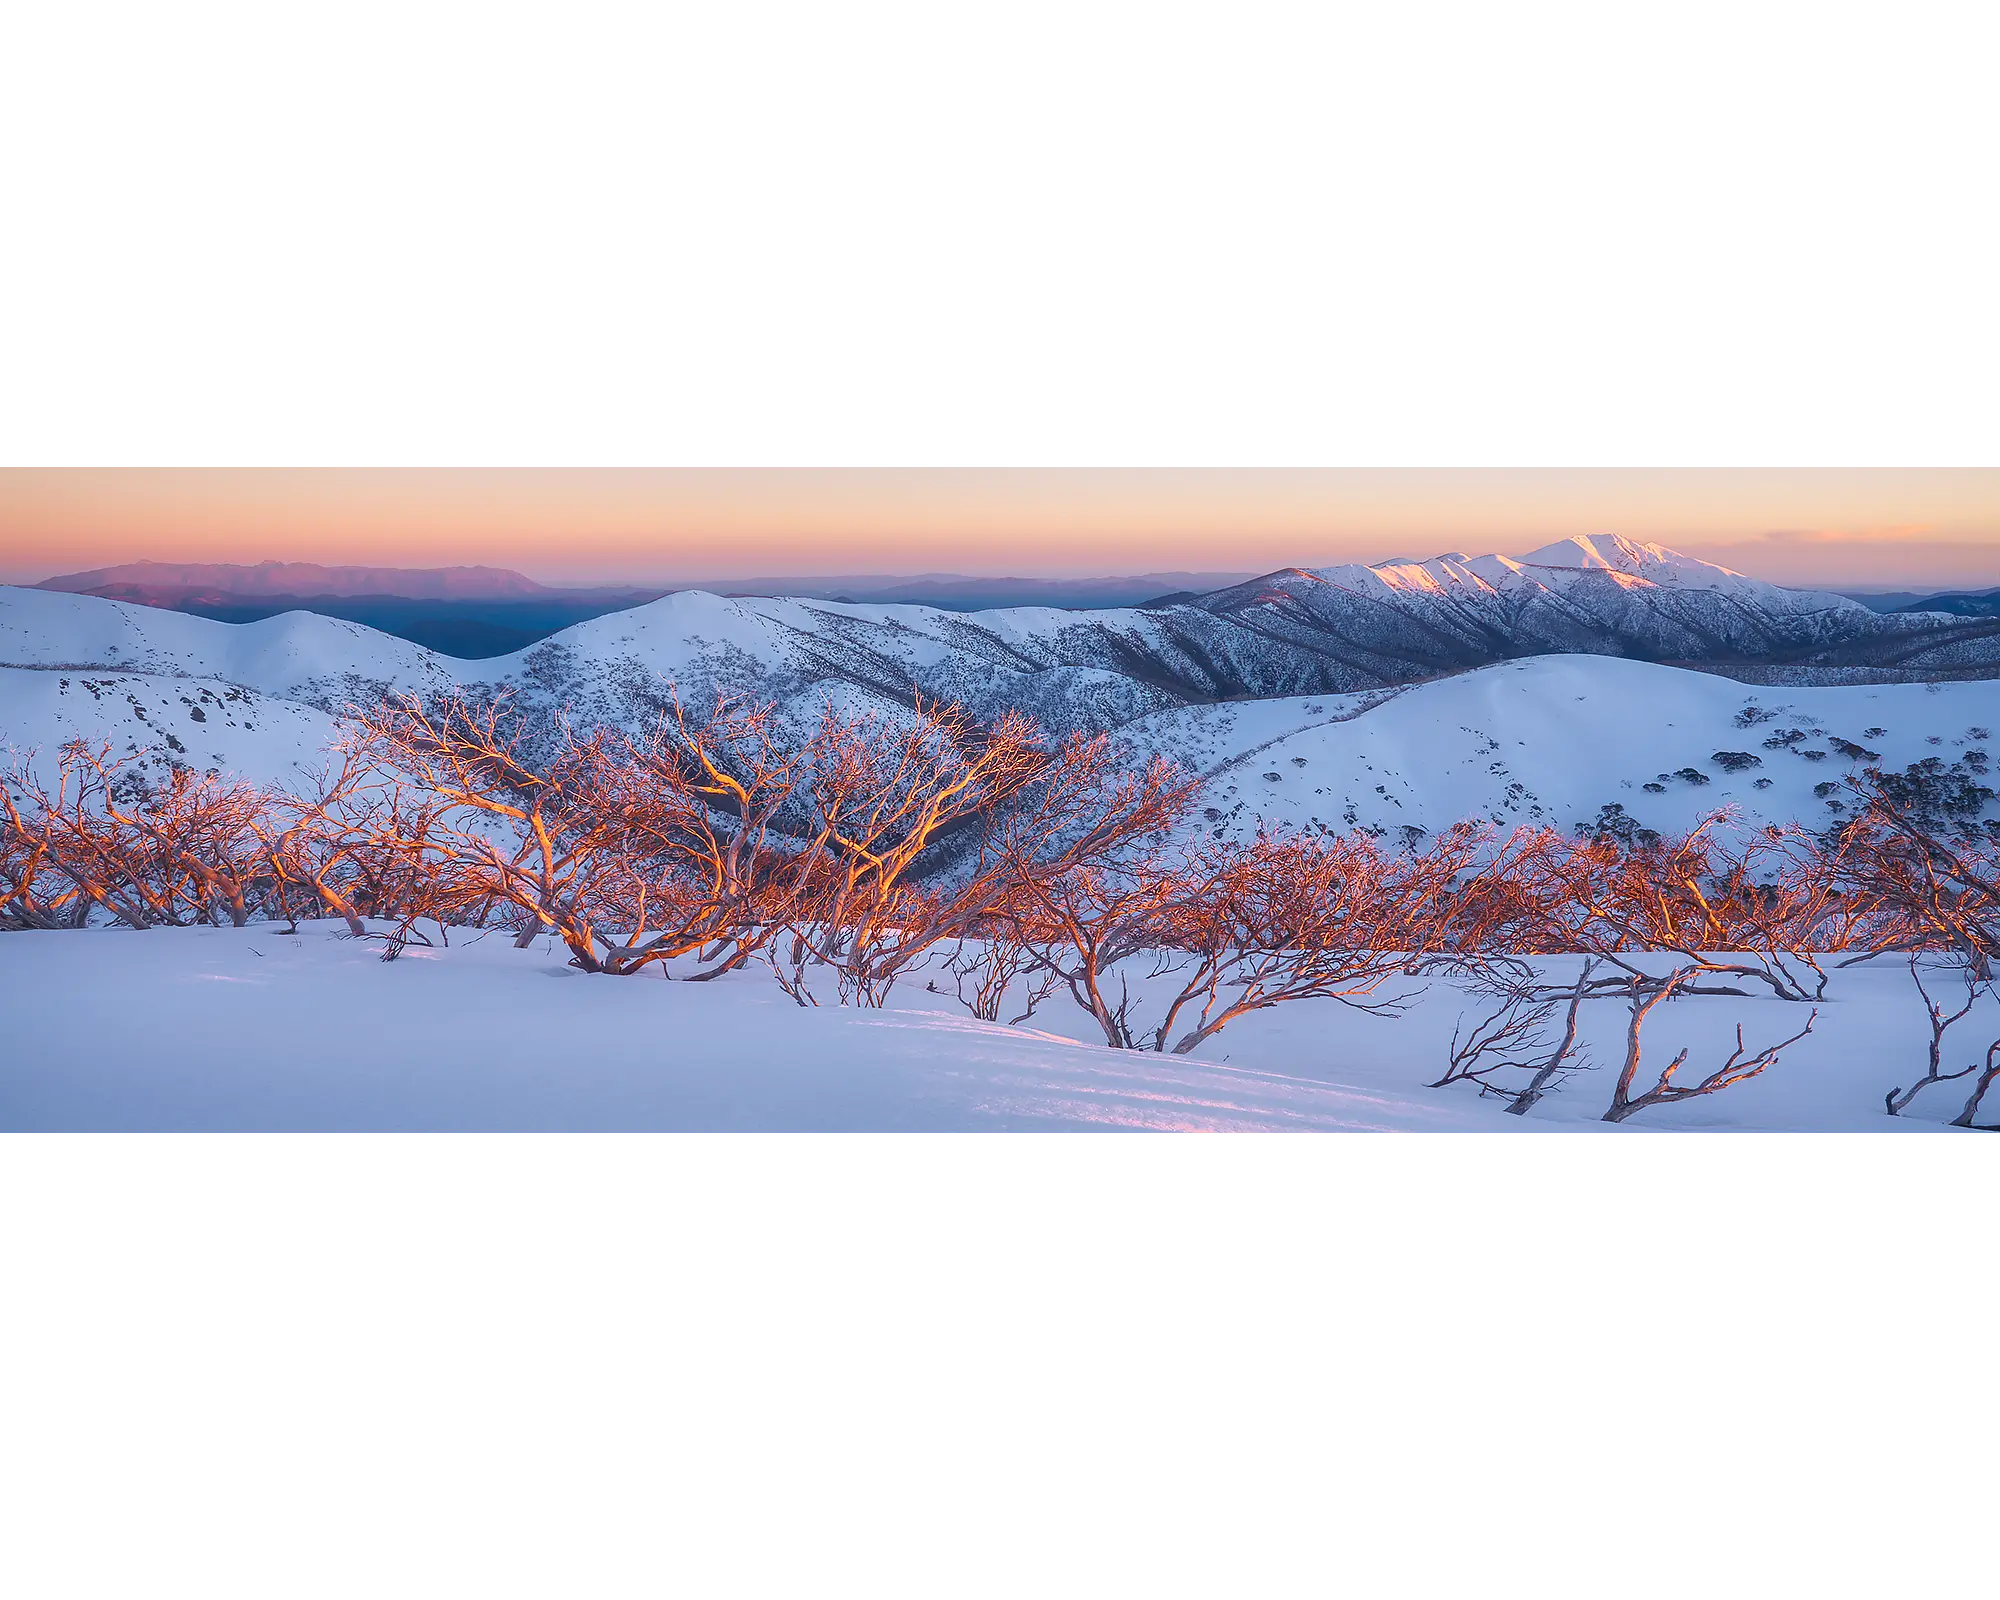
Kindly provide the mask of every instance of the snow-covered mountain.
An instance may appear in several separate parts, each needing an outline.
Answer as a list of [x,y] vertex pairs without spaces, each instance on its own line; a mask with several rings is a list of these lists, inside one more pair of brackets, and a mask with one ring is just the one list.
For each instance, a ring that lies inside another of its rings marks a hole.
[[475,664],[476,671],[623,718],[643,710],[656,679],[669,673],[690,693],[721,687],[782,701],[832,679],[899,701],[914,688],[959,700],[983,716],[1019,706],[1054,727],[1107,727],[1174,706],[1238,699],[1379,689],[1536,654],[1575,653],[1758,670],[1802,681],[1840,676],[1894,680],[2000,673],[2000,622],[1876,614],[1842,596],[1784,589],[1650,545],[1604,539],[1563,541],[1517,561],[1497,556],[1282,572],[1178,604],[1081,612],[1028,607],[959,614],[924,607],[682,594],[576,626],[515,657]]
[[[976,612],[684,592],[581,623],[514,655],[464,662],[350,622],[299,611],[240,625],[49,590],[0,588],[0,738],[18,750],[96,736],[149,763],[216,767],[267,780],[311,763],[344,707],[395,691],[510,691],[527,707],[631,726],[655,714],[672,688],[697,706],[719,691],[811,709],[831,691],[852,702],[907,706],[912,690],[959,701],[981,717],[1019,706],[1053,729],[1120,729],[1136,748],[1167,748],[1213,776],[1203,803],[1211,829],[1258,822],[1434,829],[1465,814],[1577,823],[1616,801],[1647,826],[1669,826],[1726,799],[1761,817],[1824,815],[1826,796],[1813,793],[1845,759],[1763,749],[1733,718],[1753,702],[1801,731],[1798,750],[1821,750],[1820,729],[1902,766],[2000,719],[2000,690],[1982,680],[1925,688],[1909,679],[2000,675],[2000,622],[1933,615],[1883,616],[1840,596],[1783,589],[1650,544],[1567,540],[1522,557],[1445,555],[1430,561],[1287,571],[1176,604],[1086,612],[1028,607]],[[1717,751],[1755,757],[1734,773],[1714,768]],[[1718,671],[1789,684],[1750,692]],[[1880,682],[1849,688],[1801,687],[1843,677]]]
[[1120,731],[1136,750],[1167,752],[1204,778],[1190,824],[1213,837],[1249,836],[1261,828],[1341,831],[1361,826],[1393,839],[1434,833],[1463,819],[1554,825],[1566,831],[1597,825],[1606,807],[1617,807],[1633,826],[1673,834],[1726,806],[1745,824],[1833,821],[1848,803],[1841,779],[1866,764],[1898,770],[1933,756],[1990,785],[1990,736],[2000,724],[2000,682],[1754,689],[1716,675],[1652,664],[1573,655],[1512,662],[1409,688],[1368,695],[1294,698],[1185,708],[1143,719]]
[[290,612],[251,623],[228,624],[175,612],[86,596],[31,589],[0,587],[0,666],[58,670],[81,669],[220,679],[269,695],[332,708],[353,699],[374,697],[391,684],[418,689],[447,687],[458,680],[451,668],[464,665],[359,624],[305,612]]
[[1579,652],[1654,660],[1721,663],[1807,660],[1830,647],[1871,647],[1927,631],[1902,619],[1883,618],[1839,595],[1785,589],[1655,546],[1620,538],[1567,539],[1519,558],[1450,554],[1426,561],[1281,572],[1201,599],[1201,609],[1298,650],[1322,652],[1386,683],[1524,655]]
[[311,705],[257,692],[218,678],[96,671],[69,672],[0,668],[0,769],[30,755],[45,776],[51,776],[62,745],[76,739],[94,748],[105,742],[133,775],[150,783],[161,781],[173,767],[232,774],[264,786],[300,787],[325,765],[338,734],[337,718]]
[[1811,674],[1847,669],[1894,677],[2000,672],[2000,622],[1922,614],[1883,616],[1838,595],[1783,589],[1659,547],[1614,539],[1568,540],[1522,557],[1445,555],[1430,561],[1281,572],[1180,603],[1082,612],[1033,606],[961,614],[928,607],[679,593],[578,624],[514,655],[473,662],[443,657],[356,625],[296,612],[233,628],[186,616],[45,591],[0,589],[0,663],[193,672],[330,708],[380,685],[500,684],[621,721],[645,713],[666,677],[694,696],[720,689],[783,700],[832,680],[900,702],[915,689],[960,700],[982,714],[1017,705],[1053,725],[1106,727],[1174,706],[1238,698],[1377,689],[1534,654],[1577,653]]

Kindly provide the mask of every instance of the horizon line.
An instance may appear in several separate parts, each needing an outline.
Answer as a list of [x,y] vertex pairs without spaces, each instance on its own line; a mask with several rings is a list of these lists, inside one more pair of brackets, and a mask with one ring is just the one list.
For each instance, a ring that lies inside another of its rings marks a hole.
[[[789,572],[691,578],[620,578],[581,582],[549,582],[514,567],[475,562],[428,565],[265,558],[252,562],[199,561],[149,557],[49,574],[39,579],[0,579],[0,585],[39,588],[58,580],[139,567],[209,567],[251,571],[284,566],[416,575],[477,571],[521,579],[553,594],[708,592],[726,598],[733,593],[783,599],[773,586],[787,583],[876,585],[928,583],[982,585],[1022,584],[1070,587],[1161,579],[1216,580],[1215,588],[1228,587],[1289,571],[1322,572],[1351,566],[1371,569],[1493,557],[1520,562],[1550,545],[1517,556],[1493,550],[1476,556],[1452,549],[1426,558],[1398,556],[1315,565],[1301,561],[1258,569],[1185,569],[1047,574],[1020,571],[981,573],[946,570]],[[1786,589],[1830,593],[1897,594],[1907,592],[1927,597],[1981,590],[1979,580],[1940,585],[1920,579],[1805,582],[1763,578],[1658,541],[1628,540]],[[388,590],[365,598],[495,599],[504,597],[403,596]],[[2000,574],[1982,587],[2000,590]]]

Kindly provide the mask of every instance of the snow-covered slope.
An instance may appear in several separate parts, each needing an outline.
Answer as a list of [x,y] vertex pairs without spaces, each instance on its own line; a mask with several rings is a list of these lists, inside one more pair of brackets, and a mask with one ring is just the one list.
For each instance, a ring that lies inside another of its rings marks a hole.
[[107,742],[129,772],[152,783],[163,779],[171,766],[236,775],[262,785],[297,786],[326,763],[338,728],[334,716],[301,702],[265,695],[219,679],[142,674],[0,668],[0,770],[26,758],[47,778],[64,743],[80,739],[93,749]]
[[1419,602],[1443,599],[1474,605],[1501,597],[1519,600],[1540,595],[1577,596],[1580,604],[1589,605],[1608,579],[1613,590],[1642,595],[1652,590],[1726,597],[1774,614],[1864,612],[1868,609],[1843,596],[1783,588],[1657,545],[1615,536],[1564,539],[1516,559],[1498,555],[1471,556],[1455,552],[1424,562],[1398,562],[1324,569],[1308,575],[1321,582],[1374,596],[1396,596]]
[[1697,589],[1734,595],[1770,610],[1867,610],[1854,601],[1835,594],[1784,588],[1652,543],[1638,542],[1619,535],[1564,539],[1510,562],[1504,557],[1480,558],[1519,573],[1531,571],[1532,581],[1563,587],[1572,573],[1604,572],[1622,575],[1625,579],[1667,589]]
[[[1432,1090],[1461,1014],[1484,1015],[1482,1002],[1439,979],[1398,1018],[1369,1016],[1331,1000],[1301,1001],[1241,1019],[1184,1058],[1113,1050],[1091,1041],[1083,1012],[1058,996],[1021,1029],[973,1021],[917,979],[899,985],[888,1010],[795,1007],[760,968],[702,985],[582,975],[560,952],[459,932],[449,948],[412,949],[394,964],[321,922],[289,937],[274,927],[19,933],[0,938],[0,1004],[12,1048],[0,1051],[0,1129],[963,1129],[1590,1131],[1624,1137],[1651,1129],[1823,1129],[1934,1132],[1963,1105],[1962,1084],[1930,1089],[1903,1118],[1883,1115],[1882,1094],[1921,1075],[1925,1029],[1915,993],[1899,964],[1836,973],[1815,1031],[1761,1076],[1714,1096],[1652,1109],[1613,1129],[1602,1122],[1625,1011],[1613,1002],[1589,1009],[1582,1035],[1587,1067],[1520,1118],[1466,1084]],[[1738,1022],[1756,1043],[1784,1037],[1803,1023],[1799,1008],[1771,998],[1707,998],[1662,1008],[1648,1030],[1662,1060],[1686,1044],[1697,1067],[1726,1057]],[[1982,1041],[2000,1026],[1991,998],[1964,1025]],[[1546,963],[1558,980],[1574,970],[1574,957]]]
[[1605,805],[1620,805],[1639,827],[1679,832],[1719,806],[1735,807],[1745,823],[1829,821],[1845,803],[1838,780],[1869,760],[1842,749],[1841,740],[1895,770],[1934,755],[1984,778],[1991,730],[2000,726],[2000,682],[1755,690],[1714,674],[1598,657],[1557,656],[1510,663],[1378,696],[1302,698],[1184,709],[1147,718],[1121,732],[1136,748],[1165,750],[1207,776],[1195,809],[1202,832],[1247,835],[1262,827],[1437,831],[1463,818],[1552,824],[1567,830],[1593,822]]
[[305,612],[290,612],[251,623],[230,624],[160,609],[59,592],[0,586],[0,666],[52,669],[80,669],[212,679],[326,708],[377,697],[386,685],[422,690],[454,682],[450,659],[362,625]]
[[1569,539],[1520,558],[1451,554],[1429,561],[1280,572],[1201,599],[1201,608],[1299,650],[1322,649],[1385,684],[1528,654],[1578,652],[1666,661],[1812,663],[1829,651],[1858,662],[1936,631],[1902,618],[1884,618],[1841,596],[1783,589],[1659,547],[1620,539]]

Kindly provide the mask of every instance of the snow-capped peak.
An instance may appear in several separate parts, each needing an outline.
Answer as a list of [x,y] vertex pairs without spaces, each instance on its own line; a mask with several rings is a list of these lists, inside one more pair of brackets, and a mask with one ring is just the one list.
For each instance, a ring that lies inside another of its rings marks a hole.
[[1599,572],[1655,585],[1778,593],[1778,587],[1664,546],[1612,534],[1566,538],[1519,557],[1491,554],[1474,556],[1455,550],[1424,561],[1399,558],[1367,566],[1353,564],[1313,571],[1272,574],[1262,582],[1298,578],[1366,592],[1379,586],[1392,591],[1440,594],[1487,591],[1523,581],[1540,586],[1567,587],[1570,573]]
[[1516,568],[1547,586],[1563,588],[1585,574],[1604,574],[1622,587],[1715,592],[1766,611],[1793,614],[1804,612],[1838,613],[1865,610],[1854,601],[1833,594],[1782,587],[1658,544],[1614,534],[1565,538],[1521,557]]
[[1656,543],[1637,541],[1621,535],[1597,535],[1565,538],[1519,558],[1522,566],[1613,571],[1660,581],[1661,569],[1690,578],[1743,580],[1744,575],[1727,568],[1695,558]]

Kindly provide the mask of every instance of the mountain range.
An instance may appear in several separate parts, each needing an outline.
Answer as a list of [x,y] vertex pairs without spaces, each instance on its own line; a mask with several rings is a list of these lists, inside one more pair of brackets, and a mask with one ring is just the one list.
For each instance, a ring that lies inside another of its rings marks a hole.
[[[1757,681],[1812,683],[1921,681],[2000,674],[2000,619],[1928,612],[1881,614],[1840,595],[1782,588],[1648,543],[1569,539],[1518,558],[1490,555],[1281,571],[1209,591],[1102,609],[1015,607],[961,613],[928,606],[680,591],[622,606],[614,592],[587,592],[605,610],[512,653],[467,662],[340,618],[303,610],[225,623],[50,587],[0,589],[0,661],[22,666],[85,665],[215,676],[331,710],[365,685],[508,687],[520,698],[623,724],[658,709],[668,680],[696,699],[722,692],[781,702],[833,685],[880,703],[905,704],[913,691],[958,700],[981,717],[1022,708],[1054,727],[1108,728],[1175,706],[1241,699],[1373,691],[1537,654],[1583,654],[1689,665]],[[509,574],[463,567],[424,577],[443,596],[499,585],[481,604],[529,604]],[[362,597],[414,604],[422,597],[380,596],[374,571],[313,568],[305,576],[370,587]],[[264,583],[293,582],[300,569],[267,563]],[[263,676],[273,658],[299,663],[275,681]],[[183,582],[208,573],[174,567]],[[113,581],[118,568],[86,576]]]
[[1927,593],[1900,592],[1875,594],[1855,594],[1850,596],[1873,610],[1885,612],[1932,612],[1962,616],[2000,616],[2000,588],[1982,591],[1958,591]]
[[296,610],[353,621],[464,660],[508,654],[583,620],[657,599],[662,590],[624,586],[590,589],[553,588],[508,569],[478,566],[427,569],[265,562],[254,565],[144,561],[55,576],[36,587],[182,612],[227,623],[246,623]]
[[[267,561],[254,564],[161,562],[146,560],[56,576],[42,581],[37,587],[62,592],[104,595],[107,590],[122,589],[166,596],[185,594],[224,594],[242,597],[313,595],[340,596],[384,595],[412,599],[524,599],[577,591],[555,591],[511,570],[480,565],[428,569],[363,566],[329,566],[313,563]],[[640,591],[627,587],[615,590],[581,592],[632,594]]]
[[50,577],[36,587],[174,610],[225,622],[250,622],[294,610],[355,621],[459,659],[486,659],[511,653],[584,620],[651,602],[679,588],[732,596],[795,597],[872,604],[917,604],[959,612],[1028,605],[1088,609],[1135,604],[1215,589],[1248,578],[1248,573],[1164,572],[1121,577],[1044,579],[931,574],[903,577],[872,575],[725,579],[673,586],[572,588],[546,586],[512,570],[480,566],[418,569],[266,562],[253,565],[143,561]]
[[[1522,557],[1446,555],[1432,559],[1246,575],[1166,572],[1100,579],[973,578],[946,574],[726,581],[678,588],[553,588],[506,569],[476,566],[433,569],[141,562],[57,576],[36,586],[244,624],[295,610],[354,621],[460,660],[495,660],[604,615],[635,610],[674,594],[745,600],[828,601],[847,607],[896,606],[967,615],[1028,609],[1105,613],[1085,620],[1119,629],[1145,659],[1134,675],[1178,681],[1195,694],[1279,693],[1258,634],[1282,643],[1310,678],[1291,686],[1327,690],[1341,673],[1391,682],[1544,649],[1684,660],[1703,664],[1952,674],[1983,669],[1977,631],[1906,621],[1871,628],[1857,613],[2000,619],[2000,594],[1842,596],[1779,588],[1653,545],[1608,538],[1564,541]],[[1123,652],[1082,643],[1077,666],[1096,654],[1116,666]],[[1161,621],[1137,629],[1119,612],[1151,612]],[[1079,655],[1078,636],[1057,649],[1066,658]]]
[[1749,821],[1824,816],[1857,749],[1899,766],[1935,755],[1977,778],[1986,772],[1985,740],[2000,708],[2000,623],[1935,613],[1881,615],[1840,596],[1781,589],[1653,545],[1571,540],[1519,557],[1446,555],[1429,561],[1279,572],[1191,597],[1089,611],[1018,607],[964,614],[927,607],[680,592],[586,620],[499,659],[466,662],[348,620],[298,611],[237,624],[48,588],[0,588],[0,742],[45,761],[67,739],[109,740],[142,777],[177,765],[288,781],[323,762],[343,708],[394,692],[510,693],[523,708],[633,727],[658,714],[674,691],[697,708],[718,693],[769,700],[803,721],[828,699],[894,716],[916,693],[958,700],[982,718],[1019,706],[1054,730],[1110,730],[1139,758],[1162,751],[1204,776],[1199,826],[1226,833],[1271,824],[1433,830],[1464,814],[1580,826],[1613,804],[1643,827],[1679,827],[1713,804],[1735,804]]

